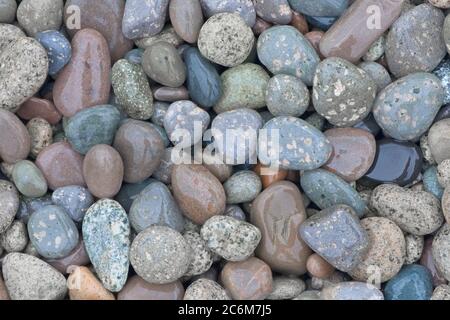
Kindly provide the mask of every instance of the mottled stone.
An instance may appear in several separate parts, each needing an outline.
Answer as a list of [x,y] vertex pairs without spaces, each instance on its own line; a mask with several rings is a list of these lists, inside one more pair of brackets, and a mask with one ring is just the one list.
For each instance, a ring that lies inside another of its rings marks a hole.
[[414,264],[403,267],[401,271],[394,277],[388,281],[384,289],[384,292],[386,300],[428,300],[431,298],[433,291],[432,279],[431,274],[424,266]]
[[121,189],[115,198],[125,210],[128,213],[134,200],[139,196],[140,192],[146,188],[149,184],[155,182],[155,179],[150,178],[138,183],[123,183]]
[[275,116],[287,116],[300,117],[308,108],[310,101],[310,92],[304,83],[299,79],[293,76],[280,74],[272,77],[268,83],[265,98],[268,109]]
[[58,30],[62,23],[63,7],[64,5],[63,0],[22,0],[17,9],[17,19],[21,27],[23,27],[29,36],[34,37],[39,32],[49,30]]
[[184,275],[185,276],[189,277],[202,274],[208,271],[211,267],[213,263],[213,254],[208,247],[206,242],[201,236],[198,232],[192,231],[188,231],[183,234],[184,239],[188,243],[192,250],[192,258],[188,269]]
[[273,288],[271,294],[265,299],[270,300],[289,300],[294,298],[298,296],[305,290],[306,286],[305,282],[299,278],[295,278],[283,276],[277,276],[273,278]]
[[19,161],[27,158],[31,148],[31,143],[30,136],[25,126],[15,114],[6,110],[0,109],[0,131],[2,134],[2,139],[0,139],[0,158],[5,162],[13,164]]
[[89,269],[89,268],[82,266],[70,266],[70,274],[67,280],[67,286],[69,290],[69,296],[70,300],[115,300],[114,295],[103,287],[101,283]]
[[27,245],[28,241],[28,235],[26,225],[21,221],[15,220],[9,227],[5,232],[0,235],[0,244],[3,249],[8,253],[15,252],[20,252],[24,250]]
[[131,0],[126,1],[122,25],[122,31],[125,36],[130,39],[134,39],[152,36],[156,35],[163,29],[168,8],[169,0],[152,1],[138,0]]
[[0,23],[0,48],[2,52],[10,43],[15,41],[20,38],[26,37],[25,33],[18,27],[14,25],[10,24],[6,24]]
[[412,264],[418,261],[422,255],[423,250],[424,246],[424,237],[422,236],[418,236],[410,234],[406,234],[408,235],[405,235],[406,249],[406,255],[405,264]]
[[201,5],[203,10],[203,14],[208,18],[216,14],[228,12],[229,13],[235,13],[239,14],[249,27],[253,27],[255,23],[256,17],[256,12],[254,6],[253,1],[249,0],[238,0],[240,1],[232,0],[200,0]]
[[449,145],[450,129],[450,119],[444,119],[435,123],[430,129],[428,135],[428,141],[432,156],[435,161],[439,164],[443,161],[450,158],[450,149]]
[[117,300],[182,300],[185,292],[183,285],[180,281],[176,281],[171,283],[165,284],[152,284],[147,282],[140,277],[136,275],[131,277],[130,277],[123,289],[119,292],[117,296]]
[[324,300],[384,300],[383,293],[375,286],[369,283],[357,282],[344,282],[335,285],[329,286],[323,289],[321,293],[321,298]]
[[376,84],[377,88],[377,92],[379,92],[385,88],[387,86],[392,83],[392,79],[391,76],[384,66],[378,63],[374,62],[364,62],[360,64],[359,63],[358,67],[363,70],[373,79]]
[[22,160],[15,164],[13,170],[12,175],[12,179],[16,187],[21,194],[27,197],[36,198],[44,196],[47,192],[47,183],[41,171],[36,166],[33,162],[26,160]]
[[183,300],[231,300],[224,288],[221,287],[217,282],[207,279],[199,279],[190,284],[185,293]]
[[227,204],[237,204],[254,200],[260,192],[262,188],[261,180],[255,172],[247,170],[243,170],[236,173],[229,178],[224,184],[224,188],[227,198]]
[[362,58],[363,61],[368,62],[374,62],[378,60],[383,56],[385,52],[386,34],[381,35],[375,42],[374,41],[368,50],[364,55]]
[[254,3],[256,12],[258,16],[267,21],[271,23],[283,25],[284,24],[289,24],[292,19],[292,12],[288,2],[288,0],[256,0]]
[[158,87],[153,90],[153,95],[156,100],[166,102],[176,102],[182,100],[188,100],[190,96],[188,90],[183,86],[177,87],[179,88],[166,87],[162,86],[164,87]]
[[53,203],[63,208],[75,222],[81,222],[85,214],[89,207],[93,204],[94,200],[91,194],[87,189],[80,186],[67,186],[56,189],[52,194],[52,199]]

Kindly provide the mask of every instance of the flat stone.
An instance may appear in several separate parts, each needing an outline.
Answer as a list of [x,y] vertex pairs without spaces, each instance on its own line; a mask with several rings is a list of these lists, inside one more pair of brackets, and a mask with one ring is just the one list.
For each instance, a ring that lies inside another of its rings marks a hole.
[[30,37],[34,37],[38,32],[50,30],[57,30],[61,27],[62,21],[63,9],[64,5],[63,0],[22,0],[17,9],[17,19],[21,27],[23,27]]
[[27,158],[31,148],[31,142],[29,133],[24,125],[15,114],[6,110],[0,109],[0,132],[2,132],[2,138],[0,141],[0,158],[4,161],[12,164]]
[[375,286],[369,283],[357,282],[345,282],[335,285],[324,288],[321,293],[321,298],[324,300],[384,300],[383,293]]
[[384,292],[386,300],[430,300],[433,292],[433,287],[431,274],[424,266],[412,264],[404,267],[402,269],[397,275],[387,282]]
[[119,292],[117,296],[117,300],[182,300],[185,291],[183,286],[180,281],[176,281],[172,283],[164,284],[152,284],[147,282],[140,277],[136,275],[129,278],[126,284],[123,289]]
[[239,171],[233,175],[223,184],[224,188],[227,198],[227,204],[237,204],[251,201],[255,199],[257,195],[261,192],[262,188],[261,180],[255,172],[247,170]]
[[15,164],[12,174],[12,179],[16,187],[20,193],[27,197],[36,198],[43,196],[47,193],[47,183],[41,171],[36,166],[33,162],[26,160],[22,160]]

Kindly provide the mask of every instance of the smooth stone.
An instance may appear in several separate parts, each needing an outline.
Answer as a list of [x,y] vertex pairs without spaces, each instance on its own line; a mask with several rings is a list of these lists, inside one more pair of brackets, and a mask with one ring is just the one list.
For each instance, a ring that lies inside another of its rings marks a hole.
[[251,209],[250,218],[251,223],[257,227],[261,232],[262,236],[260,243],[256,251],[256,256],[263,260],[276,272],[284,274],[303,275],[306,271],[306,261],[311,252],[309,248],[303,241],[298,234],[298,228],[306,219],[305,207],[303,201],[302,195],[296,185],[291,182],[285,181],[273,183],[259,195],[254,201]]
[[16,112],[19,109],[20,105],[37,93],[44,83],[48,73],[48,66],[49,64],[46,50],[42,46],[37,40],[26,37],[20,37],[3,47],[0,56],[0,63],[2,67],[0,70],[0,109],[5,109],[12,112]]
[[221,274],[221,281],[224,287],[229,293],[234,300],[263,300],[272,292],[273,286],[272,272],[269,266],[261,260],[254,257],[252,257],[244,261],[236,262],[228,262],[223,268]]
[[92,195],[98,198],[113,198],[120,190],[122,184],[124,172],[124,166],[120,154],[115,149],[108,145],[103,144],[99,144],[90,149],[86,155],[83,162],[83,175],[87,186]]
[[423,251],[419,263],[427,268],[431,272],[433,280],[433,285],[436,287],[440,285],[445,285],[448,283],[447,280],[443,276],[441,272],[437,269],[435,261],[433,257],[432,248],[434,238],[435,237],[431,236],[425,238]]
[[[443,104],[447,104],[450,103],[450,74],[449,76],[450,70],[450,59],[445,59],[440,63],[436,69],[434,69],[433,74],[439,79],[443,89],[444,89],[444,97]],[[442,118],[441,112],[438,112],[441,114],[439,114]],[[438,121],[441,120],[437,117],[440,120],[436,120]]]
[[289,3],[293,9],[297,11],[307,15],[324,16],[339,16],[347,9],[349,2],[348,0],[289,0]]
[[19,253],[10,253],[3,259],[2,270],[4,279],[9,295],[12,300],[62,300],[66,295],[67,289],[66,284],[66,280],[63,275],[42,260],[30,255]]
[[244,62],[249,57],[255,41],[254,35],[250,27],[244,21],[238,13],[218,13],[209,18],[203,25],[200,31],[197,44],[200,51],[204,57],[213,62],[226,67],[234,67]]
[[300,226],[299,233],[302,239],[307,243],[309,247],[337,269],[347,273],[360,263],[367,251],[369,245],[367,233],[362,227],[356,214],[351,208],[345,205],[339,205],[337,206],[329,207],[309,218]]
[[164,117],[164,127],[169,138],[177,148],[188,148],[202,141],[203,135],[210,123],[210,115],[194,103],[188,100],[181,100],[171,104]]
[[112,87],[119,103],[123,108],[126,114],[130,117],[137,120],[149,120],[153,114],[153,94],[143,68],[139,64],[134,64],[124,59],[122,59],[115,63],[112,69]]
[[446,9],[450,8],[450,2],[447,0],[429,0],[430,4],[432,4],[434,6],[439,8]]
[[159,132],[146,122],[135,120],[128,120],[119,128],[116,134],[113,146],[121,155],[124,165],[124,181],[128,183],[136,183],[141,182],[150,177],[158,167],[164,151],[164,144],[160,136]]
[[330,142],[333,148],[333,152],[327,163],[323,168],[339,176],[348,182],[356,181],[363,177],[371,167],[375,158],[376,152],[376,142],[374,136],[365,130],[354,128],[336,128],[327,130],[324,134]]
[[212,154],[207,151],[209,151],[206,147],[203,153],[203,165],[222,183],[226,181],[231,176],[233,172],[233,168],[230,164],[226,164],[222,157],[219,153]]
[[449,222],[450,220],[450,187],[446,187],[443,194],[442,201],[442,206],[443,212],[446,222]]
[[51,205],[52,206],[47,206],[33,213],[30,218],[27,225],[29,238],[38,252],[41,256],[50,259],[62,258],[68,255],[76,246],[79,240],[79,235],[76,226],[70,217],[63,208]]
[[66,186],[56,189],[52,194],[52,202],[57,205],[63,208],[75,222],[81,222],[86,212],[89,208],[94,202],[93,196],[87,189],[80,186]]
[[187,87],[182,86],[177,88],[167,87],[159,87],[154,89],[153,91],[153,95],[156,100],[164,102],[175,102],[181,100],[188,100],[190,96],[189,90],[185,88]]
[[293,76],[279,74],[281,75],[276,75],[269,80],[265,95],[265,100],[268,108],[272,115],[277,116],[287,116],[300,117],[307,109],[310,103],[310,92],[304,83],[299,79]]
[[267,135],[260,134],[259,139],[259,146],[258,157],[262,164],[280,167],[284,169],[295,170],[312,170],[320,167],[326,163],[332,154],[332,146],[324,134],[310,124],[299,118],[282,116],[274,118],[270,120],[264,125],[263,129],[267,130]]
[[[112,61],[116,61],[123,57],[133,46],[133,42],[125,38],[122,32],[122,19],[124,14],[125,2],[124,0],[102,0],[98,1],[82,0],[70,0],[65,2],[65,22],[68,33],[72,36],[79,30],[87,28],[95,29],[103,35],[108,42]],[[72,27],[71,23],[73,18],[73,12],[68,8],[71,6],[77,6],[82,14],[80,16],[80,29]]]
[[418,261],[420,258],[422,254],[424,245],[424,237],[422,236],[418,236],[410,234],[406,234],[408,235],[405,235],[406,247],[406,257],[405,264],[412,264]]
[[26,32],[29,36],[34,37],[38,32],[50,30],[57,30],[61,27],[62,21],[63,9],[64,5],[63,0],[22,0],[18,6],[17,11],[17,19],[20,26],[24,28]]
[[15,41],[19,39],[20,38],[26,37],[25,33],[18,27],[14,25],[8,24],[0,23],[0,50],[3,51],[10,43]]
[[261,34],[258,40],[257,47],[258,56],[263,65],[267,67],[272,74],[285,74],[295,76],[301,79],[307,86],[311,86],[316,68],[320,61],[319,57],[312,45],[298,30],[290,26],[275,26],[268,29]]
[[117,296],[117,300],[182,300],[185,292],[183,285],[180,281],[176,281],[171,283],[165,284],[152,284],[147,282],[140,277],[136,275],[129,278],[126,284],[123,289],[119,292]]
[[14,0],[1,0],[0,3],[0,23],[10,23],[14,22],[16,15],[17,6],[17,2]]
[[163,127],[164,125],[164,118],[170,105],[170,103],[157,101],[154,104],[154,110],[153,114],[151,118],[151,122],[159,126]]
[[46,195],[46,196],[38,198],[30,198],[22,197],[19,207],[17,211],[16,218],[20,220],[26,224],[28,221],[30,216],[35,212],[41,209],[46,206],[53,205],[52,198],[50,195]]
[[310,16],[306,15],[305,17],[310,26],[313,27],[323,31],[328,31],[331,27],[334,23],[335,24],[338,19],[338,17],[326,17]]
[[448,281],[450,281],[450,248],[449,244],[450,238],[450,228],[449,224],[444,224],[442,228],[437,233],[433,240],[432,247],[432,256],[436,267],[440,274]]
[[266,21],[272,23],[281,25],[290,23],[292,19],[292,12],[288,0],[274,0],[270,1],[264,0],[256,0],[254,4],[257,15]]
[[121,118],[120,113],[116,107],[109,105],[103,105],[81,110],[68,120],[64,130],[67,139],[72,146],[74,150],[82,154],[87,154],[89,150],[95,146],[101,144],[111,145],[120,122]]
[[140,192],[146,188],[149,184],[155,182],[155,179],[150,178],[138,183],[123,183],[121,189],[117,195],[116,194],[115,200],[120,203],[120,204],[125,210],[128,214],[134,200],[139,196]]
[[237,219],[237,220],[246,221],[247,219],[245,212],[243,211],[239,205],[227,205],[226,208],[224,215],[227,216]]
[[231,300],[227,293],[225,289],[221,287],[218,283],[212,280],[206,279],[198,279],[189,285],[189,286],[186,290],[183,300]]
[[444,21],[443,30],[443,36],[447,52],[447,53],[450,52],[450,18],[446,18],[449,16],[447,15]]
[[429,300],[431,297],[433,292],[432,277],[430,272],[424,266],[412,264],[413,265],[408,265],[402,268],[399,273],[388,282],[384,288],[384,292],[386,300]]
[[70,266],[70,274],[67,280],[67,286],[69,290],[69,296],[70,300],[115,300],[114,295],[103,287],[101,283],[90,270],[89,268],[82,266]]
[[321,298],[324,300],[384,300],[384,296],[382,292],[375,286],[373,284],[360,282],[355,282],[345,282],[330,286],[323,289],[321,293]]
[[402,10],[403,0],[369,0],[365,1],[355,1],[341,17],[325,34],[322,38],[320,44],[320,51],[326,57],[340,57],[352,63],[356,63],[369,50],[371,46],[398,18]]
[[236,13],[240,15],[244,20],[249,27],[253,27],[255,23],[256,17],[256,13],[253,2],[250,0],[242,0],[238,1],[234,0],[200,0],[201,6],[202,6],[203,14],[208,18],[216,14],[228,12],[229,13]]
[[52,102],[48,100],[33,97],[28,99],[25,103],[21,105],[16,114],[21,118],[25,120],[31,120],[35,118],[41,118],[46,120],[49,124],[54,125],[60,122],[62,117]]
[[393,139],[385,139],[377,141],[377,151],[373,165],[363,178],[367,183],[377,185],[385,183],[392,183],[404,186],[409,184],[416,180],[421,170],[423,161],[422,153],[419,147],[411,142],[407,142],[397,141]]
[[47,182],[49,189],[54,190],[58,188],[72,185],[85,186],[85,182],[83,177],[82,170],[83,156],[73,150],[69,143],[65,142],[58,142],[49,146],[43,150],[41,152],[38,156],[35,163],[42,172]]
[[386,34],[382,34],[375,42],[374,41],[368,50],[361,59],[365,62],[374,62],[382,58],[385,52]]
[[259,163],[253,169],[260,177],[263,189],[267,188],[274,183],[281,181],[286,180],[290,171],[285,170],[281,169],[274,169],[270,168]]
[[316,51],[318,53],[320,58],[322,59],[325,58],[321,55],[319,47],[320,43],[321,40],[324,34],[324,32],[319,30],[314,30],[304,34],[306,39],[310,42]]
[[132,40],[156,35],[163,29],[166,18],[169,2],[169,0],[154,1],[136,0],[126,1],[122,24],[122,31],[125,37]]
[[6,300],[11,300],[11,299],[7,290],[6,286],[2,277],[0,277],[0,299],[1,301]]
[[423,173],[423,177],[422,181],[424,186],[425,191],[426,191],[432,194],[438,199],[441,200],[444,193],[444,189],[440,184],[438,180],[437,172],[437,168],[435,166],[431,166]]
[[174,0],[170,1],[169,8],[169,14],[172,25],[179,36],[184,40],[189,43],[196,43],[198,38],[199,33],[204,21],[203,22],[203,17],[201,5],[199,0]]
[[336,175],[323,169],[315,169],[317,170],[307,171],[302,174],[300,180],[302,188],[307,196],[313,202],[321,209],[325,209],[335,205],[344,204],[352,208],[356,213],[358,217],[362,217],[365,213],[366,205],[356,190],[348,183]]
[[58,259],[48,259],[45,261],[64,275],[70,273],[69,266],[87,266],[90,262],[89,258],[84,245],[84,241],[80,240],[75,248],[71,252],[70,254],[65,257]]
[[440,201],[430,193],[423,191],[415,191],[407,189],[394,185],[385,184],[379,186],[373,191],[370,203],[373,208],[376,209],[379,215],[390,219],[396,223],[402,230],[414,235],[420,236],[430,234],[437,230],[444,222],[444,218],[442,214]]
[[182,235],[191,248],[193,252],[191,261],[188,269],[184,275],[184,277],[190,277],[194,276],[201,275],[210,270],[213,263],[213,252],[208,248],[207,243],[202,237],[199,232],[193,231],[187,231]]
[[222,94],[222,86],[221,79],[217,70],[213,64],[203,57],[198,49],[193,47],[189,47],[183,52],[183,56],[186,67],[186,72],[187,88],[189,92],[189,95],[194,102],[203,107],[212,107],[217,103]]
[[26,247],[28,243],[28,234],[26,225],[20,220],[15,220],[9,227],[5,232],[0,235],[0,244],[4,251],[8,253],[15,252],[19,252],[23,251]]
[[36,166],[33,162],[26,160],[22,160],[15,164],[12,174],[12,179],[16,187],[20,193],[27,197],[34,198],[43,197],[47,192],[47,183],[41,171]]
[[192,249],[180,233],[166,226],[152,226],[138,234],[131,245],[130,256],[130,262],[137,274],[149,283],[160,284],[164,284],[174,282],[183,276],[188,269],[192,258]]
[[425,73],[414,73],[400,79],[385,88],[378,96],[374,104],[373,111],[374,116],[377,122],[387,135],[398,140],[414,140],[427,131],[432,124],[443,102],[444,93],[442,87],[438,78],[431,74]]
[[[430,72],[436,68],[446,54],[446,47],[442,36],[444,20],[444,14],[438,9],[428,4],[421,4],[403,14],[392,26],[386,40],[386,45],[385,56],[391,72],[398,78],[402,77],[415,72]],[[418,21],[423,21],[423,23],[418,23]]]
[[45,119],[39,118],[33,118],[28,122],[26,126],[31,139],[31,143],[30,158],[36,158],[43,149],[47,147],[53,143],[53,131],[52,127]]
[[165,149],[163,156],[162,156],[160,164],[158,168],[152,175],[153,178],[162,182],[166,184],[170,184],[171,183],[171,179],[172,169],[174,164],[172,160],[172,153],[174,149],[170,147]]
[[381,128],[379,126],[376,122],[374,118],[372,113],[370,113],[368,117],[367,117],[363,120],[352,127],[362,129],[370,133],[375,137],[381,132]]
[[259,17],[256,17],[256,19],[255,23],[252,28],[252,30],[256,37],[257,36],[258,36],[263,32],[272,26],[272,24],[264,20]]
[[82,232],[86,250],[98,277],[106,289],[113,292],[119,292],[125,284],[127,279],[129,267],[130,235],[130,227],[128,218],[126,212],[116,201],[108,199],[103,199],[98,201],[88,209],[83,220]]
[[47,51],[49,63],[49,72],[48,72],[50,76],[54,76],[71,60],[72,51],[70,43],[64,35],[58,31],[52,30],[36,33],[36,38],[40,43]]
[[31,148],[31,141],[30,136],[25,126],[15,114],[6,110],[0,109],[0,132],[2,132],[2,138],[0,141],[0,159],[8,163],[14,164],[19,161],[27,158]]
[[284,276],[275,276],[273,279],[273,288],[271,294],[265,299],[270,300],[289,300],[294,298],[298,296],[305,290],[306,286],[305,282],[299,278],[295,278]]
[[185,220],[182,214],[170,191],[165,184],[155,181],[144,188],[134,200],[129,211],[129,217],[131,225],[136,232],[140,232],[153,225],[167,226],[179,232],[183,232]]
[[308,257],[307,263],[306,265],[308,273],[313,277],[324,279],[328,278],[328,277],[332,276],[335,270],[335,268],[319,255],[316,252]]
[[262,184],[261,180],[258,175],[254,172],[249,170],[242,170],[244,171],[239,171],[231,176],[224,184],[224,188],[227,198],[227,204],[237,204],[251,201],[255,199],[262,190]]
[[378,63],[374,62],[363,62],[357,66],[363,70],[373,79],[376,84],[377,88],[377,93],[378,93],[390,84],[392,83],[392,79],[391,76],[384,66]]
[[139,39],[137,39],[133,42],[135,42],[136,46],[144,50],[155,43],[160,41],[164,41],[172,44],[176,47],[178,47],[184,43],[183,39],[180,38],[172,26],[168,24],[168,25],[165,26],[161,32],[153,36],[146,37]]
[[199,165],[175,165],[172,172],[172,186],[173,194],[184,215],[194,222],[201,225],[213,216],[223,214],[225,210],[226,196],[223,186],[217,178],[203,166]]
[[432,156],[435,161],[439,164],[443,161],[450,158],[450,119],[444,119],[435,123],[430,129],[428,133],[428,141]]
[[128,62],[140,65],[142,62],[142,58],[144,51],[144,49],[138,48],[137,49],[133,49],[126,53],[125,57],[124,57]]
[[442,300],[442,301],[446,300],[450,300],[450,286],[446,285],[441,285],[437,287],[436,287],[434,291],[430,300]]

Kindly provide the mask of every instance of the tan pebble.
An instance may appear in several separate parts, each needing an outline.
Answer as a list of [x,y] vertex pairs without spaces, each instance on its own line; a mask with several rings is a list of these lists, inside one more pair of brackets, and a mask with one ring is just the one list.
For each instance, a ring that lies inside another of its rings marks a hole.
[[31,155],[36,158],[43,149],[52,144],[53,140],[52,136],[53,132],[51,125],[44,119],[40,118],[33,118],[28,122],[26,126],[30,136],[31,140]]
[[70,274],[67,280],[67,286],[69,290],[69,294],[70,300],[115,300],[114,295],[103,287],[101,283],[87,267],[79,266],[70,266],[68,270]]

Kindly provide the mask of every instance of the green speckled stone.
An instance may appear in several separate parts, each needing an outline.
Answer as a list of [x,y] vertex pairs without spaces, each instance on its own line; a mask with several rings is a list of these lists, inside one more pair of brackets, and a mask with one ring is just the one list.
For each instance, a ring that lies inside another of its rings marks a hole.
[[20,193],[28,197],[34,198],[44,196],[47,191],[47,183],[42,173],[39,169],[33,162],[26,160],[22,160],[14,165],[12,176],[13,181]]

